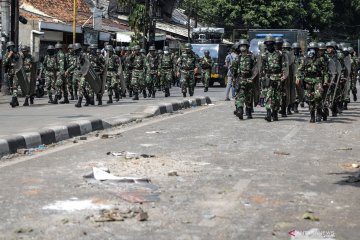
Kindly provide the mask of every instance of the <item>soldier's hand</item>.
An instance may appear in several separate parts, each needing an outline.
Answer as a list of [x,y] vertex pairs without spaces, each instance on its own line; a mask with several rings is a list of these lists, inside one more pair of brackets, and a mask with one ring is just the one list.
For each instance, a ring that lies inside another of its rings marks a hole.
[[281,76],[281,81],[285,81],[285,79],[286,79],[284,75]]
[[300,86],[300,81],[297,77],[296,79],[296,85],[299,86]]
[[9,53],[9,57],[11,57],[14,53],[15,52],[11,51]]

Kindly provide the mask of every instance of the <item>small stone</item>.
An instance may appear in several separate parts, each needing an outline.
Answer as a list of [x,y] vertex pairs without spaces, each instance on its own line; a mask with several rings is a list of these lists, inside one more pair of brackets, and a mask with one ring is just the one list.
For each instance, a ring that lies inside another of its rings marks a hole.
[[142,121],[142,119],[136,119],[136,123],[141,123]]
[[170,171],[172,172],[168,172],[168,176],[178,176],[178,173],[175,171]]
[[80,136],[80,138],[78,139],[83,140],[87,140],[87,137],[85,136]]
[[19,150],[18,148],[17,153],[20,154],[24,155],[29,153],[29,150],[24,148],[20,149]]
[[137,216],[137,220],[140,221],[146,221],[148,218],[148,213],[146,212],[140,212]]
[[360,166],[359,164],[352,164],[352,167],[355,168],[359,168]]
[[73,143],[78,143],[78,141],[76,140],[74,140]]
[[101,139],[105,139],[109,138],[109,135],[107,134],[103,134],[101,137]]

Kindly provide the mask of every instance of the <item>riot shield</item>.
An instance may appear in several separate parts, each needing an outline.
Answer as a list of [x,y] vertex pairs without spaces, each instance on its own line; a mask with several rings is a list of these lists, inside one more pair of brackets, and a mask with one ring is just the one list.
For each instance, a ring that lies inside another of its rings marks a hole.
[[37,66],[38,62],[35,62],[34,58],[32,62],[32,67],[31,71],[29,75],[30,79],[29,80],[29,94],[30,96],[35,94],[36,90],[36,86],[37,72]]
[[291,103],[290,100],[291,95],[290,91],[291,85],[291,81],[290,72],[291,66],[289,54],[287,52],[283,52],[283,59],[282,61],[284,62],[283,67],[284,77],[285,79],[283,83],[282,81],[282,87],[283,87],[282,91],[286,94],[286,106],[287,106]]
[[27,76],[23,67],[23,58],[22,54],[19,54],[19,58],[14,67],[15,73],[15,75],[17,79],[17,81],[20,86],[23,95],[27,95],[28,94],[30,89],[28,79],[27,81]]
[[101,82],[98,76],[92,67],[92,66],[88,58],[89,57],[85,57],[84,62],[81,66],[80,70],[85,79],[89,84],[95,93],[99,93],[101,91],[102,85],[101,87]]
[[295,87],[296,97],[300,103],[301,102],[302,102],[304,98],[304,90],[301,85],[296,85],[296,78],[300,64],[302,60],[302,57],[300,56],[295,57],[294,55],[293,73],[294,80],[295,82]]
[[349,99],[351,83],[351,78],[350,80],[351,72],[351,56],[349,55],[344,58],[344,68],[345,72],[343,77],[346,79],[346,82],[342,93],[345,99]]
[[292,50],[288,52],[289,62],[289,94],[287,98],[288,104],[292,104],[295,103],[296,99],[296,73],[297,69],[295,69],[295,56]]
[[124,93],[126,89],[126,85],[123,69],[123,65],[122,60],[123,59],[119,58],[120,63],[118,69],[118,73],[119,81],[122,93],[123,91]]
[[252,70],[253,88],[253,97],[252,95],[253,101],[253,105],[256,106],[258,105],[260,97],[261,89],[260,80],[261,62],[261,58],[254,58],[255,64]]
[[107,81],[107,77],[109,62],[109,55],[107,54],[105,58],[105,61],[104,70],[103,70],[101,78],[102,78],[102,83],[101,94],[104,94]]

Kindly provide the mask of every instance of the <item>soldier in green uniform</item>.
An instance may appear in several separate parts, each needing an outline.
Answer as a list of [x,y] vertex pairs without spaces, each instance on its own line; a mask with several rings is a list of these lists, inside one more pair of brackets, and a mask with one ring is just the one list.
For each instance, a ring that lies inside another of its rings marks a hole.
[[338,60],[338,55],[336,51],[336,42],[332,41],[326,43],[327,53],[326,55],[330,61],[334,62],[335,65],[340,65],[336,70],[335,68],[336,73],[331,73],[330,79],[330,90],[328,95],[329,99],[329,103],[331,107],[332,115],[333,117],[337,117],[337,115],[339,112],[339,106],[338,108],[339,103],[340,89],[338,85],[340,81],[341,73],[341,64]]
[[[31,77],[33,66],[33,60],[32,56],[29,51],[30,50],[29,47],[25,46],[24,45],[21,49],[21,54],[20,54],[23,59],[23,66],[26,74],[27,80],[30,84],[31,82]],[[30,104],[34,104],[34,94],[30,95],[30,93],[24,93],[26,94],[25,99],[23,106],[29,106],[29,98],[30,100]]]
[[327,121],[327,117],[329,116],[329,105],[328,100],[326,95],[327,95],[330,85],[330,80],[329,82],[330,77],[329,72],[329,60],[326,54],[326,47],[325,43],[321,42],[318,43],[319,50],[318,57],[319,55],[319,60],[321,64],[321,73],[322,71],[321,80],[323,90],[322,101],[322,113],[323,121]]
[[132,56],[131,69],[132,69],[131,76],[131,85],[133,89],[133,96],[134,94],[133,100],[139,100],[139,92],[143,92],[143,97],[145,98],[147,97],[146,92],[145,75],[146,63],[145,58],[140,52],[140,45],[139,47],[138,45],[134,47],[134,52]]
[[359,58],[357,57],[355,52],[353,48],[351,47],[349,47],[349,51],[351,56],[351,73],[350,78],[351,80],[350,89],[352,93],[353,97],[353,101],[356,102],[357,100],[357,92],[356,83],[359,67]]
[[44,71],[46,86],[49,98],[49,99],[48,103],[57,104],[58,100],[56,96],[54,100],[52,96],[55,90],[55,85],[57,77],[56,69],[58,68],[57,59],[55,52],[55,48],[53,45],[49,45],[47,49],[47,53],[44,59],[43,65],[43,69],[41,70],[40,75],[41,77],[41,72]]
[[14,42],[11,41],[6,44],[7,51],[3,59],[3,63],[5,68],[5,73],[7,80],[8,85],[10,90],[10,94],[12,95],[12,100],[10,104],[13,108],[17,106],[19,106],[17,95],[18,84],[15,75],[15,66],[20,57],[18,53],[15,50],[15,46]]
[[149,94],[148,97],[150,97],[155,98],[157,83],[158,85],[159,73],[159,57],[156,53],[156,51],[155,46],[150,46],[148,55],[146,58],[146,83]]
[[144,58],[145,57],[147,56],[146,51],[145,49],[142,48],[141,47],[140,52]]
[[261,71],[261,76],[263,83],[263,87],[265,91],[262,92],[265,97],[265,106],[267,113],[265,118],[269,123],[273,119],[274,121],[278,121],[278,113],[280,106],[282,93],[281,92],[281,87],[286,78],[285,75],[285,70],[287,67],[283,54],[281,51],[275,49],[275,39],[271,36],[266,36],[264,43],[266,46],[266,51],[263,53],[261,61],[262,70]]
[[118,56],[114,54],[114,50],[112,45],[107,45],[105,48],[106,52],[105,63],[105,65],[107,69],[107,89],[109,100],[106,102],[109,104],[113,103],[113,93],[115,93],[115,100],[119,102],[120,96],[119,86],[118,75],[118,69],[121,62]]
[[[77,92],[75,98],[74,95],[74,88],[72,78],[73,80],[73,72],[68,72],[68,73],[66,76],[66,81],[68,86],[68,90],[70,94],[70,100],[78,100]],[[68,47],[68,51],[65,55],[67,64],[67,67],[66,72],[71,65],[72,65],[75,58],[73,48],[73,44],[69,44]]]
[[57,64],[56,73],[56,84],[55,82],[56,92],[55,99],[59,100],[64,96],[63,100],[58,103],[63,104],[67,104],[69,103],[68,96],[67,85],[65,75],[65,71],[67,67],[66,64],[66,60],[65,55],[63,50],[63,46],[61,43],[57,43],[55,46]]
[[174,76],[172,84],[174,86],[179,86],[179,78],[177,73],[179,72],[178,65],[177,66],[177,61],[179,58],[179,53],[178,49],[174,48],[172,50],[171,56],[172,54],[173,64],[174,62],[173,70]]
[[[98,47],[97,44],[91,44],[89,48],[90,51],[88,57],[91,65],[94,70],[98,76],[98,77],[102,82],[103,76],[103,70],[105,65],[105,61],[102,55],[98,55],[97,52]],[[102,105],[102,93],[101,91],[97,93],[96,92],[97,102],[98,100],[98,105]]]
[[249,44],[247,40],[241,39],[239,42],[240,49],[240,53],[237,59],[232,66],[236,92],[235,105],[236,109],[234,113],[237,116],[242,120],[244,111],[244,104],[246,108],[246,114],[248,119],[252,119],[252,105],[254,88],[253,79],[253,69],[256,63],[255,58],[251,52],[249,52]]
[[169,97],[170,95],[170,91],[171,85],[173,81],[174,75],[173,68],[174,64],[173,62],[173,58],[170,53],[168,48],[166,48],[165,47],[163,56],[160,59],[159,67],[160,73],[160,80],[161,88],[163,88],[165,92],[165,97]]
[[211,76],[211,72],[213,65],[213,61],[208,50],[205,50],[204,52],[204,56],[201,58],[200,63],[202,78],[202,79],[204,86],[204,92],[208,92],[209,83]]
[[[308,47],[309,51],[307,55],[303,60],[299,67],[297,75],[297,84],[302,83],[305,87],[305,94],[309,107],[311,117],[310,120],[311,123],[320,122],[322,118],[322,102],[323,90],[322,86],[323,68],[323,64],[320,59],[318,55],[318,50],[319,48],[317,43],[311,42]],[[325,78],[325,82],[328,82],[328,78]],[[316,112],[316,120],[315,117],[315,110]]]
[[183,97],[186,97],[187,92],[187,88],[190,96],[193,96],[194,92],[195,82],[195,75],[194,77],[195,70],[197,66],[197,60],[195,54],[192,53],[192,47],[190,43],[186,43],[185,46],[185,51],[180,57],[177,62],[178,67],[179,65],[180,76],[181,90],[182,88]]
[[123,63],[124,74],[125,82],[127,90],[129,93],[129,94],[130,99],[133,95],[133,91],[131,83],[132,62],[132,54],[129,47],[126,47],[125,50],[122,63]]

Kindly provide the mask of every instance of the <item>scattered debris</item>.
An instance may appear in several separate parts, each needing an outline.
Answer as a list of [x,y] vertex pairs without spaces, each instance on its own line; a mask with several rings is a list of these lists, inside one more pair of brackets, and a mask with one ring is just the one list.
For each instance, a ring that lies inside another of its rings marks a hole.
[[136,119],[136,123],[141,123],[142,121],[142,119]]
[[29,153],[29,150],[24,148],[20,148],[22,149],[17,149],[17,153],[23,155],[25,155]]
[[118,133],[114,134],[103,134],[101,135],[101,139],[115,138],[122,137],[122,134],[121,133]]
[[215,218],[217,216],[213,214],[206,214],[202,216],[205,217],[203,218],[210,220]]
[[125,159],[135,159],[133,158],[138,159],[139,157],[148,158],[154,158],[155,156],[156,155],[142,154],[134,153],[132,152],[123,151],[119,152],[108,152],[107,155],[110,155],[118,157],[125,157]]
[[282,151],[280,151],[276,150],[275,152],[274,150],[274,154],[279,155],[284,155],[285,156],[290,155],[290,153]]
[[[94,179],[94,171],[92,171],[88,173],[83,176],[83,178],[89,178]],[[105,172],[110,173],[110,170],[108,168],[104,167],[100,167],[99,169]]]
[[76,143],[78,143],[78,140],[73,140],[74,145]]
[[360,182],[360,171],[358,172],[353,176],[350,176],[349,179],[345,180],[347,181],[345,182],[352,183]]
[[352,167],[355,168],[359,168],[360,166],[359,164],[352,164]]
[[60,221],[64,224],[66,224],[70,222],[69,219],[63,219]]
[[68,211],[70,212],[84,210],[93,209],[108,209],[112,207],[109,205],[99,204],[95,203],[91,200],[67,200],[65,201],[56,201],[55,203],[47,205],[42,208],[44,210],[49,210],[64,211]]
[[160,200],[159,195],[158,193],[154,193],[150,192],[147,190],[135,190],[131,191],[118,193],[115,195],[126,201],[130,203],[139,203],[141,204],[145,202],[156,202]]
[[94,216],[91,216],[90,219],[92,219],[96,222],[106,222],[123,221],[126,219],[128,219],[136,217],[138,221],[146,221],[148,218],[148,213],[144,211],[140,208],[133,210],[128,210],[122,211],[117,208],[112,208],[114,209],[106,209],[100,210],[99,214]]
[[350,151],[353,149],[349,147],[345,147],[341,148],[335,149],[335,151]]
[[93,176],[85,175],[84,178],[94,177],[93,178],[100,181],[112,180],[120,182],[127,182],[132,183],[145,182],[149,182],[151,181],[147,178],[143,177],[144,178],[130,177],[118,177],[111,174],[110,173],[99,168],[93,167]]
[[314,221],[318,221],[320,220],[319,217],[315,216],[313,212],[311,211],[307,211],[303,214],[302,218],[308,220]]
[[170,171],[169,173],[168,171],[168,176],[179,176],[177,172],[175,171]]
[[30,233],[34,231],[32,228],[20,228],[16,230],[15,233]]
[[150,131],[146,132],[146,134],[158,134],[162,132],[159,131]]
[[80,136],[79,139],[82,140],[87,140],[87,137],[85,136]]
[[145,147],[151,147],[155,145],[156,144],[140,144],[140,146]]
[[101,134],[101,139],[105,139],[109,138],[109,135],[107,134],[103,134],[102,136]]

